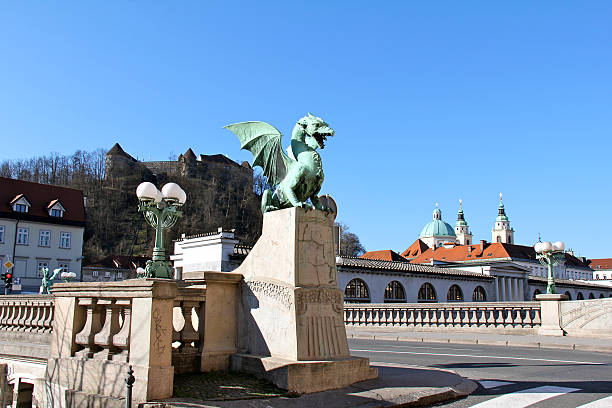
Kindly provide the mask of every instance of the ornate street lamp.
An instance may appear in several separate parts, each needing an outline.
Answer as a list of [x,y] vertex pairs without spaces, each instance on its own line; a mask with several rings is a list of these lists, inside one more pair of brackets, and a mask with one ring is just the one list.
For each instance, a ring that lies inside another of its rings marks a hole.
[[136,193],[138,197],[139,201],[138,211],[144,213],[144,217],[152,227],[156,229],[155,244],[152,260],[147,261],[145,270],[144,277],[161,278],[172,278],[172,269],[165,255],[164,242],[164,230],[168,229],[175,225],[178,219],[182,216],[182,212],[178,209],[186,202],[186,194],[176,183],[168,183],[163,186],[161,193],[151,182],[143,182],[138,187]]
[[554,266],[559,264],[565,260],[565,244],[560,241],[554,243],[548,242],[542,242],[538,241],[534,246],[536,253],[536,257],[542,265],[547,266],[548,270],[547,290],[547,294],[556,294],[556,290],[554,281],[553,268]]

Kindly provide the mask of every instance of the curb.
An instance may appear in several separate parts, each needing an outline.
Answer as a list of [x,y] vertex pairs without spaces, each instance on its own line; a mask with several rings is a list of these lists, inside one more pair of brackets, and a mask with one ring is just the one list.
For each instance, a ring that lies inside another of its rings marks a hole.
[[349,338],[369,340],[383,340],[401,342],[419,342],[449,344],[472,344],[496,346],[511,347],[539,348],[560,349],[572,351],[588,351],[612,353],[612,347],[577,344],[566,344],[539,342],[519,342],[504,340],[486,340],[482,341],[477,339],[475,340],[447,338],[433,338],[417,337],[406,339],[399,336],[381,335],[360,335],[350,334]]
[[467,396],[472,393],[478,388],[478,384],[475,382],[464,378],[463,381],[453,386],[439,388],[412,394],[408,396],[384,401],[393,405],[384,405],[387,407],[427,407],[436,404],[456,400]]

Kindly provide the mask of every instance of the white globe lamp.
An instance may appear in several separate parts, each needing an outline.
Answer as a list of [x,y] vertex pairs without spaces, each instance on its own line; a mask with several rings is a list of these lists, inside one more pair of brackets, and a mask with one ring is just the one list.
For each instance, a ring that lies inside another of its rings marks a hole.
[[137,188],[136,193],[137,197],[141,200],[151,200],[156,201],[159,192],[153,183],[147,182],[142,182]]
[[168,183],[163,186],[161,193],[162,192],[163,197],[169,200],[176,201],[181,205],[185,203],[186,199],[186,194],[177,183]]
[[564,251],[565,249],[565,245],[562,241],[558,241],[553,244],[553,249],[556,251]]

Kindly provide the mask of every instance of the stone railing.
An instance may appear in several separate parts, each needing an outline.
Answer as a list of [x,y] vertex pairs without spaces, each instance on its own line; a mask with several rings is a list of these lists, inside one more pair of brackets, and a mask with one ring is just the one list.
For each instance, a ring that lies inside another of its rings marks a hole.
[[595,337],[612,338],[612,299],[608,298],[602,298],[602,299],[567,301],[560,302],[559,307],[560,314],[559,319],[560,328],[569,335]]
[[48,333],[52,331],[52,324],[54,316],[54,310],[53,297],[50,295],[12,295],[10,296],[0,296],[0,331],[17,332]]
[[178,288],[177,296],[174,301],[173,315],[172,354],[172,363],[176,374],[195,372],[199,372],[201,367],[201,355],[204,327],[204,316],[205,288],[198,286],[186,286],[182,283]]
[[345,324],[356,326],[399,326],[421,330],[449,328],[457,329],[512,330],[536,329],[541,323],[540,302],[470,302],[461,303],[411,304],[345,304],[344,308]]

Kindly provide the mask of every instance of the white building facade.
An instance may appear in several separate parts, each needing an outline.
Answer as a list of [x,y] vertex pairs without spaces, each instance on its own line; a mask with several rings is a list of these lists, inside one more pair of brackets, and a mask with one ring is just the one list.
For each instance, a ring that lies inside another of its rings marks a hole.
[[[75,272],[79,281],[81,272],[84,227],[85,223],[83,191],[4,178],[0,178],[0,257],[2,272],[12,272],[15,281],[21,282],[21,293],[38,292],[41,282],[41,269],[45,267],[51,269],[62,268],[62,272]],[[4,265],[8,261],[15,265],[8,271]]]

